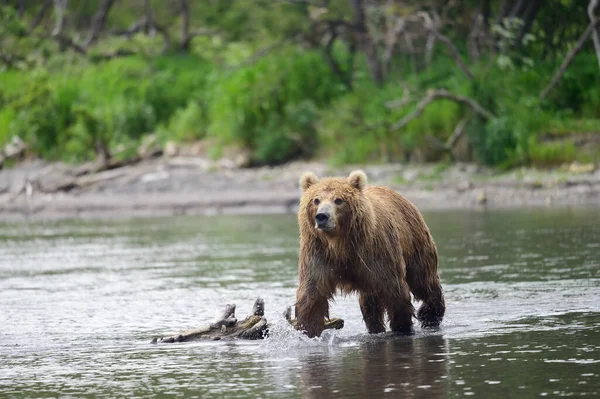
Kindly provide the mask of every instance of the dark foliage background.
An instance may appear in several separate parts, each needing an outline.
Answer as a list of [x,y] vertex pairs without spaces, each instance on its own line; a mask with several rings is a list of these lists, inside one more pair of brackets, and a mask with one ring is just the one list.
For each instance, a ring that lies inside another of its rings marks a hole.
[[[0,5],[0,145],[18,136],[28,144],[30,151],[48,159],[83,161],[99,156],[126,157],[150,134],[161,142],[207,140],[211,156],[218,156],[226,146],[237,145],[249,151],[255,164],[276,164],[300,157],[322,157],[338,163],[472,159],[491,165],[547,164],[599,160],[598,137],[600,133],[600,65],[593,38],[599,34],[600,24],[589,26],[599,13],[597,1],[565,0],[404,1],[400,0],[204,0],[1,0]],[[547,95],[542,93],[571,50],[574,57]],[[472,105],[451,96],[467,99],[489,114],[480,114]],[[438,90],[445,90],[451,97],[435,97]],[[424,105],[426,95],[434,95],[435,99]],[[577,46],[587,27],[590,34]]]

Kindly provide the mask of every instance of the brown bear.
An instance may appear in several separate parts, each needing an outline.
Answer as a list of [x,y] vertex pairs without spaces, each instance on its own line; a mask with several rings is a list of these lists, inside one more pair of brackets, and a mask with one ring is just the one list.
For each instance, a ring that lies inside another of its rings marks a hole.
[[410,293],[418,300],[424,301],[417,315],[423,327],[437,327],[445,314],[445,303],[438,273],[438,256],[436,246],[422,215],[412,203],[390,188],[379,186],[367,186],[367,176],[362,170],[352,171],[348,178],[325,178],[320,180],[312,173],[305,173],[300,180],[302,192],[298,215],[300,233],[299,282],[295,307],[298,328],[310,337],[319,336],[324,328],[324,319],[329,316],[328,302],[338,288],[343,293],[358,292],[361,311],[369,333],[385,332],[384,311],[388,316],[391,330],[400,333],[412,333],[412,318],[414,314]]

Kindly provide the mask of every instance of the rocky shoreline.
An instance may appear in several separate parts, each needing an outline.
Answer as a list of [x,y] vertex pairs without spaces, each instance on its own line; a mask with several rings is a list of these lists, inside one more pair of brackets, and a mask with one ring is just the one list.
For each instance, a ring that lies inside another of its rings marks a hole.
[[162,156],[98,171],[92,168],[68,166],[60,163],[46,163],[39,160],[23,162],[12,168],[0,170],[0,221],[43,219],[112,217],[124,218],[133,217],[204,214],[238,214],[291,213],[296,211],[299,197],[298,179],[303,172],[309,170],[320,176],[331,175],[347,175],[352,169],[361,168],[368,174],[370,184],[382,184],[391,186],[412,201],[422,210],[449,209],[490,209],[524,207],[551,207],[600,206],[600,169],[591,164],[574,164],[550,170],[520,169],[502,173],[471,164],[443,164],[421,165],[390,164],[332,167],[323,162],[296,162],[276,167],[241,168],[226,160],[212,161],[202,157]]

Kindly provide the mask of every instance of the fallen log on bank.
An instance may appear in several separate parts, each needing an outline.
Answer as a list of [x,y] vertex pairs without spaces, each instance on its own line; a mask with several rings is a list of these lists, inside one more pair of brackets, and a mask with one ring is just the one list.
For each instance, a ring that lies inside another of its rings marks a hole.
[[[242,339],[253,340],[263,339],[269,335],[269,327],[266,319],[264,315],[264,301],[259,297],[255,302],[250,315],[239,322],[235,316],[236,304],[227,304],[221,316],[214,322],[207,326],[196,329],[184,331],[177,334],[153,339],[151,343],[155,344],[160,343],[165,343],[186,342],[204,340]],[[337,318],[325,319],[325,329],[341,329],[344,325],[344,320]],[[291,318],[291,307],[287,307],[283,315],[294,328],[297,328],[297,320]]]

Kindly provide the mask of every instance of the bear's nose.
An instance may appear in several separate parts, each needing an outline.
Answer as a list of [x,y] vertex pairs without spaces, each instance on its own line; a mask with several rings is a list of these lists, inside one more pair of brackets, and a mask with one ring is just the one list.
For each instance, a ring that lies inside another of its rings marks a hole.
[[315,218],[317,222],[317,223],[321,224],[327,222],[329,218],[329,214],[325,213],[317,213]]

